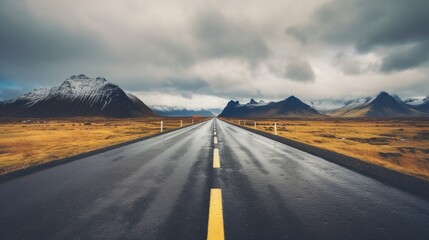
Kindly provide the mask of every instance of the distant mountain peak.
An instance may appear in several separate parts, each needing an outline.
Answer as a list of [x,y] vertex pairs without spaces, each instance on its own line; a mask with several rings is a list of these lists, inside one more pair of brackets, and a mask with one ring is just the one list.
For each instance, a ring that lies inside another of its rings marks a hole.
[[292,95],[293,96],[291,96],[280,102],[281,103],[289,105],[298,107],[301,106],[308,105],[304,103],[301,100],[296,97]]
[[[285,117],[318,117],[322,116],[319,112],[292,95],[291,97],[279,102],[271,102],[268,104],[246,104],[240,105],[238,101],[230,101],[227,105],[223,110],[220,116],[225,117],[253,117],[262,118]],[[252,98],[251,103],[256,103],[256,101],[252,101]]]
[[414,102],[412,102],[408,101],[407,103],[411,105],[411,107],[419,111],[425,112],[425,113],[429,114],[429,97],[423,97],[420,99],[415,99]]
[[393,96],[388,93],[384,91],[381,91],[373,101],[371,101],[371,104],[377,105],[381,105],[383,107],[390,105],[390,106],[396,104],[402,103],[402,100],[397,96]]
[[67,79],[58,87],[36,89],[29,93],[15,99],[7,104],[3,104],[0,110],[4,115],[23,117],[62,117],[85,116],[127,117],[132,117],[153,116],[154,112],[136,97],[130,94],[125,93],[119,86],[108,82],[105,78],[90,78],[83,74],[78,75],[74,75]]
[[71,80],[86,79],[91,79],[84,74],[80,74],[78,75],[72,75],[71,77],[67,78],[67,80]]
[[259,104],[252,98],[249,103],[250,104]]
[[239,105],[240,104],[239,101],[230,100],[227,105],[236,106],[234,105]]
[[365,101],[358,100],[350,103],[349,104],[330,113],[332,116],[349,117],[397,117],[424,116],[424,113],[414,109],[409,105],[406,104],[399,96],[395,95],[391,95],[385,91],[381,91],[375,98],[365,98]]
[[376,99],[379,98],[387,98],[392,97],[390,94],[384,91],[382,91],[377,95]]
[[292,95],[293,96],[291,96],[284,100],[286,101],[290,101],[301,102],[301,100],[300,100],[296,97]]

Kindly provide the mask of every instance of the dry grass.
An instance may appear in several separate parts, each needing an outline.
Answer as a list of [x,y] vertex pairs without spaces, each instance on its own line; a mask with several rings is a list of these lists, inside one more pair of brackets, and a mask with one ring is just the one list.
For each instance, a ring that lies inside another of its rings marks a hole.
[[[250,128],[254,128],[254,122],[257,121],[257,129],[274,134],[274,122],[277,122],[278,135],[325,149],[334,151],[394,170],[423,178],[429,180],[429,119],[338,119],[324,118],[326,119],[280,119],[260,120],[242,119],[240,123]],[[239,123],[237,119],[231,120],[235,123]]]
[[[2,174],[31,166],[98,149],[123,142],[158,133],[160,132],[160,120],[164,121],[164,131],[180,127],[180,120],[183,120],[183,126],[190,125],[192,120],[191,118],[174,118],[130,119],[79,118],[73,119],[64,119],[36,120],[24,121],[19,119],[11,120],[0,120],[0,174]],[[202,121],[203,119],[194,118],[194,122]]]

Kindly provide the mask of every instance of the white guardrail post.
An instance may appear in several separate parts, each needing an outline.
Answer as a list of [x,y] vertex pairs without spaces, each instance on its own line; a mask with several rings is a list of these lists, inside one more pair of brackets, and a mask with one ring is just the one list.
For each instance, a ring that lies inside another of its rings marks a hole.
[[160,131],[162,134],[163,130],[163,121],[161,121],[160,124]]
[[277,123],[274,123],[274,132],[276,136],[277,134]]
[[180,127],[183,127],[183,120],[180,120]]

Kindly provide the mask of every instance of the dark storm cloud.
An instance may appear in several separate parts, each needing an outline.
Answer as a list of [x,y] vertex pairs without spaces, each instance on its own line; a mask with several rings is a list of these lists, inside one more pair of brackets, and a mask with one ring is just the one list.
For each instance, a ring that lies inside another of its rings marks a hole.
[[258,32],[253,30],[252,26],[243,22],[234,21],[223,16],[220,13],[207,11],[199,15],[195,22],[194,31],[196,36],[199,40],[202,47],[201,51],[208,57],[241,57],[246,58],[251,61],[267,57],[269,54],[268,48]]
[[313,71],[313,70],[308,62],[297,58],[295,58],[290,60],[286,66],[286,70],[285,75],[288,79],[296,81],[305,82],[313,82],[315,79],[315,75]]
[[[323,5],[316,10],[308,23],[303,25],[289,27],[286,32],[294,36],[305,44],[311,41],[323,41],[332,44],[342,44],[346,45],[351,44],[361,53],[365,53],[373,50],[377,48],[393,48],[397,49],[412,44],[417,45],[416,49],[427,45],[429,38],[429,1],[425,0],[334,0]],[[426,54],[419,54],[412,49],[408,52],[404,50],[395,50],[394,52],[402,52],[412,54],[401,59],[397,54],[388,55],[384,60],[382,71],[400,70],[415,67],[426,61],[429,56]]]
[[401,47],[396,49],[393,49],[383,60],[380,70],[384,72],[388,72],[404,70],[415,67],[421,66],[429,61],[429,42],[424,42],[426,43],[421,43],[410,46]]
[[96,54],[98,55],[101,51],[99,47],[100,43],[95,35],[84,29],[69,29],[64,26],[58,25],[54,22],[43,21],[37,18],[32,12],[26,2],[18,0],[16,1],[0,1],[0,30],[1,34],[0,39],[0,65],[4,67],[16,66],[30,66],[67,61],[78,58],[91,58]]
[[318,38],[335,43],[353,43],[358,50],[365,51],[380,45],[393,45],[414,42],[425,41],[429,39],[429,13],[429,1],[425,0],[334,0],[323,5],[316,10],[308,24],[300,26],[294,26],[287,29],[287,32],[302,40],[309,40],[314,38]]

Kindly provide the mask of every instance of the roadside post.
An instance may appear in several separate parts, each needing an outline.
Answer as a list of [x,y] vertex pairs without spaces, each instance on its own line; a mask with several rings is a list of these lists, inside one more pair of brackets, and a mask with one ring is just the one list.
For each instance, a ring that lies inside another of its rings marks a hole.
[[163,130],[163,121],[161,121],[160,124],[160,131],[162,134]]
[[254,129],[258,128],[257,127],[256,124],[256,120],[254,123]]
[[183,127],[183,120],[180,120],[180,127]]
[[277,124],[275,121],[274,126],[274,132],[276,136],[277,134]]

